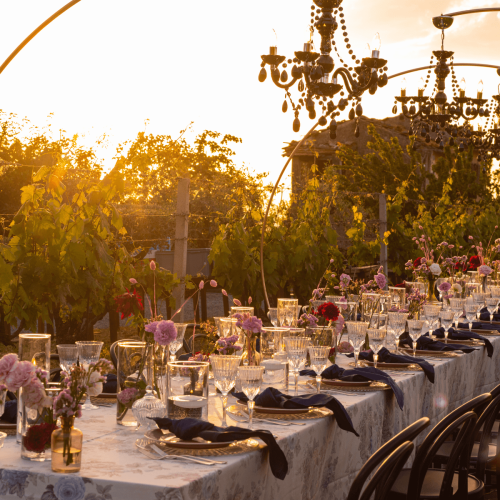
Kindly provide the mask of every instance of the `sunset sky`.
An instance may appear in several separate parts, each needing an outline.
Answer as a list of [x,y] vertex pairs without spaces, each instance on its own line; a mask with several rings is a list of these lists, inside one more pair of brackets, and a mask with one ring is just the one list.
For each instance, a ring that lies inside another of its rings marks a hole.
[[[29,44],[0,76],[0,109],[28,117],[34,125],[51,124],[55,136],[59,129],[83,135],[82,141],[90,145],[103,134],[108,135],[107,146],[99,150],[99,156],[105,160],[107,169],[112,167],[116,145],[142,131],[148,118],[147,132],[175,135],[193,121],[193,135],[207,129],[240,136],[244,141],[237,149],[236,161],[257,172],[270,172],[270,181],[276,178],[283,164],[281,153],[283,143],[301,137],[292,131],[292,115],[281,111],[284,92],[268,81],[262,84],[257,81],[261,54],[266,54],[278,36],[278,53],[293,57],[294,50],[300,50],[308,34],[310,2],[305,0],[256,0],[244,2],[226,0],[178,2],[162,0],[83,0],[50,25]],[[431,18],[442,13],[475,8],[500,6],[500,2],[489,0],[420,0],[416,2],[387,0],[344,0],[344,10],[349,34],[355,53],[363,57],[365,44],[379,31],[382,40],[381,57],[388,59],[389,74],[429,64],[431,51],[440,47],[440,32],[433,27]],[[500,17],[496,12],[457,17],[453,26],[446,32],[445,49],[455,51],[455,62],[479,62],[499,65]],[[2,61],[38,25],[67,2],[63,0],[1,0],[0,57]],[[394,79],[374,96],[363,96],[364,115],[380,118],[390,115],[394,96],[399,93],[401,79]],[[458,79],[465,75],[468,85],[468,95],[475,95],[478,80],[483,79],[485,97],[496,94],[500,78],[494,70],[457,68]],[[415,92],[421,73],[407,78],[409,94]],[[304,113],[301,117],[303,133],[313,124]]]

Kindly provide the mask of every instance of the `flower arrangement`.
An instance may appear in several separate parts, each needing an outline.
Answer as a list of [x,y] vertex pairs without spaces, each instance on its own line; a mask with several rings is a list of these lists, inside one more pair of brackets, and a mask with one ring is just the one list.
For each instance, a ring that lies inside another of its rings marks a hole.
[[226,355],[234,355],[237,351],[241,351],[241,346],[236,344],[239,339],[238,335],[233,335],[228,337],[218,339],[215,344],[213,353],[217,354]]
[[406,298],[408,306],[408,310],[409,314],[408,319],[415,319],[419,317],[420,312],[427,300],[426,294],[420,293],[419,288],[413,288],[411,292],[406,294]]
[[251,366],[260,364],[260,354],[256,351],[255,342],[262,330],[262,320],[248,313],[237,313],[233,315],[237,320],[236,325],[242,331],[246,348],[247,360],[249,365]]

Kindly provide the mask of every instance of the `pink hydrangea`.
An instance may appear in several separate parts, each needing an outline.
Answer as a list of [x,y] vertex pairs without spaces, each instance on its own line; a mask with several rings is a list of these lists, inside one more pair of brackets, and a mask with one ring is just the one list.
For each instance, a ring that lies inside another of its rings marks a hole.
[[52,402],[52,398],[46,395],[44,387],[38,378],[33,377],[28,384],[23,386],[23,400],[28,408],[36,409],[40,411],[51,406]]
[[139,393],[139,391],[135,388],[127,388],[120,392],[117,396],[117,398],[122,405],[127,406],[128,406],[136,400]]
[[7,354],[0,359],[0,381],[4,384],[10,372],[15,369],[18,363],[18,356],[15,354]]
[[158,323],[155,333],[154,331],[154,338],[157,343],[164,346],[169,344],[177,338],[177,330],[174,322],[169,320],[163,320]]
[[27,361],[18,362],[14,369],[8,375],[5,380],[5,384],[8,386],[10,391],[15,391],[22,387],[27,385],[30,381],[35,371],[35,366]]

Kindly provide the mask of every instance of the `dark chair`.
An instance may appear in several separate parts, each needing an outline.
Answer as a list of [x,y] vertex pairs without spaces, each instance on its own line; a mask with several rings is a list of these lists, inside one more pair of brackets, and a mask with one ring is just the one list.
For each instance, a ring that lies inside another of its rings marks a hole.
[[387,495],[403,467],[414,449],[414,443],[407,441],[397,448],[382,464],[368,483],[359,500],[370,500],[375,491],[374,500],[385,500]]
[[[404,443],[413,441],[431,422],[427,417],[423,417],[399,433],[386,443],[379,448],[368,460],[359,471],[352,484],[348,495],[347,500],[358,500],[364,485],[367,480],[379,464],[386,459],[397,449]],[[378,482],[384,478],[379,477]],[[405,464],[403,463],[401,467]]]
[[[49,380],[50,381],[54,382],[58,382],[60,379],[60,372],[62,371],[60,367],[52,369],[50,369]],[[51,353],[50,358],[51,361],[56,360],[59,364],[59,354],[52,354]]]

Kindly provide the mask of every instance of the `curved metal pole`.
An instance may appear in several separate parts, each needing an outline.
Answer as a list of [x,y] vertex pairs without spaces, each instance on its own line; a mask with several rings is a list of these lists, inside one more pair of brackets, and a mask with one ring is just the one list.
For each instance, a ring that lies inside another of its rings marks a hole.
[[268,308],[270,307],[265,281],[264,266],[264,257],[263,253],[264,245],[264,239],[267,220],[271,204],[282,177],[294,155],[299,148],[312,133],[316,128],[319,124],[319,120],[307,133],[302,139],[296,146],[288,159],[285,164],[271,193],[264,218],[262,228],[260,248],[260,259],[261,277],[263,288],[265,300]]
[[[429,65],[431,66],[426,66],[412,69],[408,70],[389,76],[388,79],[390,79],[410,73],[428,69],[432,69],[437,65]],[[463,66],[484,67],[489,68],[500,69],[500,66],[492,65],[488,64],[474,63],[454,63],[453,66]]]
[[72,0],[55,13],[45,21],[28,36],[9,56],[0,67],[0,75],[4,70],[20,51],[41,31],[54,20],[74,5],[80,2],[82,0]]
[[452,13],[443,14],[442,16],[445,17],[451,17],[468,14],[486,12],[496,12],[500,11],[500,7],[494,7],[492,8],[484,8],[468,10],[464,11],[460,11]]

